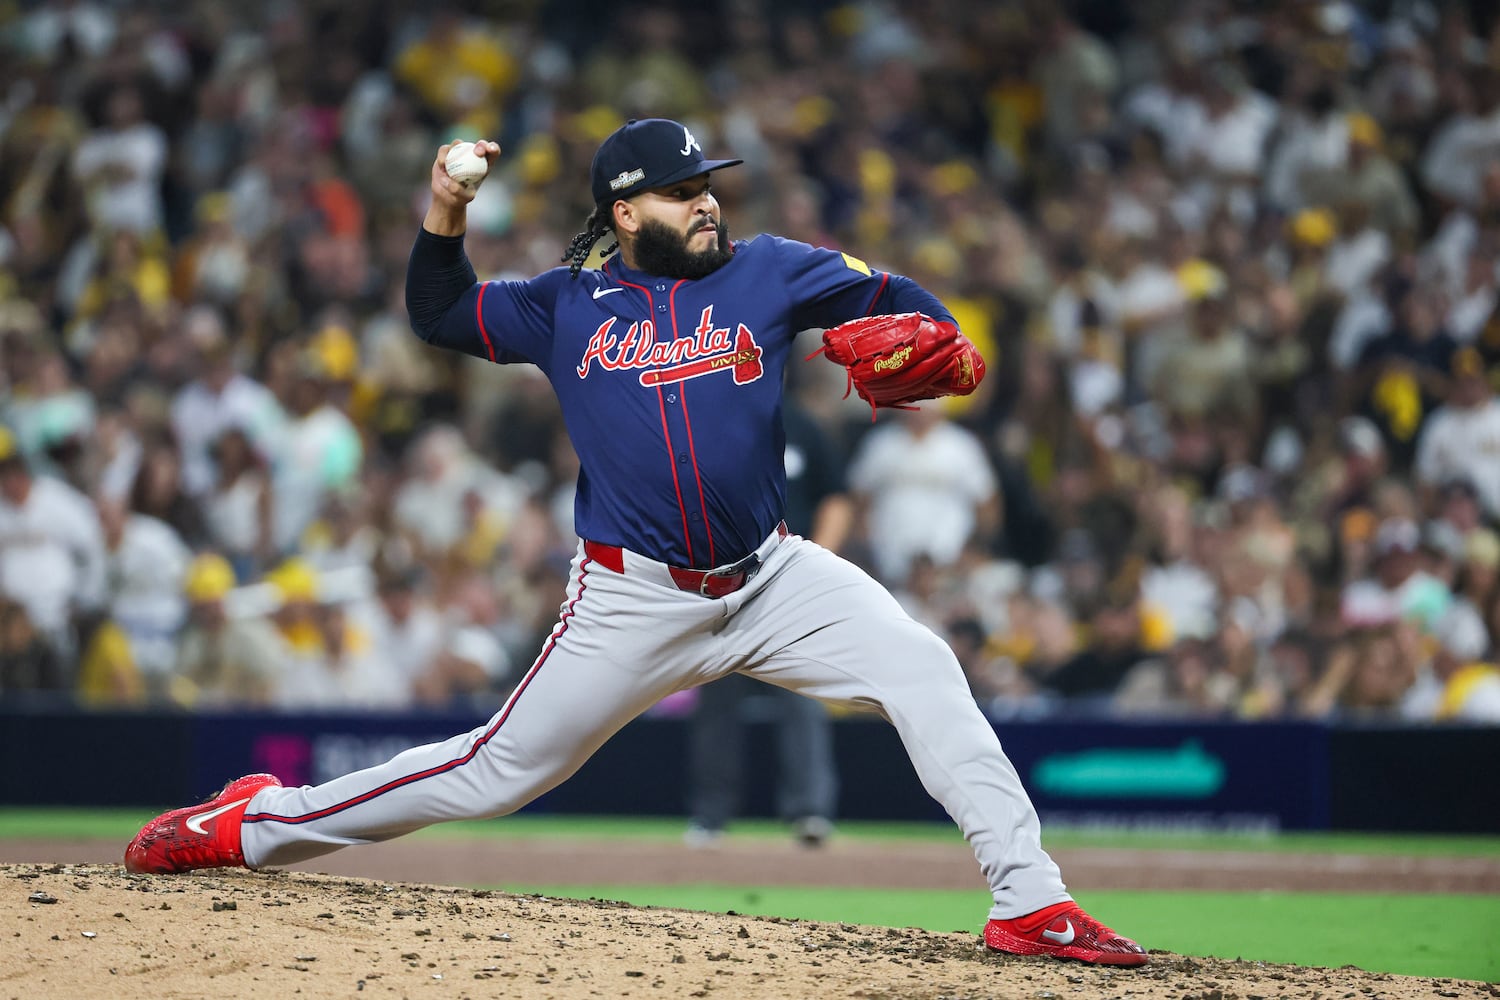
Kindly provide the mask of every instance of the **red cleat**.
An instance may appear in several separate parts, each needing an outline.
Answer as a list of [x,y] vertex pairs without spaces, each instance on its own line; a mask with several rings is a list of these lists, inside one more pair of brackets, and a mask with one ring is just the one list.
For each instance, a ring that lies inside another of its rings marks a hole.
[[1147,964],[1149,960],[1145,950],[1135,942],[1119,935],[1084,912],[1075,902],[1066,901],[1015,919],[989,920],[983,934],[986,946],[996,951],[1020,955],[1047,955],[1096,964],[1123,966],[1138,966]]
[[215,796],[204,803],[168,812],[147,823],[125,849],[124,864],[127,872],[165,874],[217,867],[245,867],[240,838],[241,819],[251,798],[262,789],[282,786],[274,775],[261,773],[245,776],[229,783]]

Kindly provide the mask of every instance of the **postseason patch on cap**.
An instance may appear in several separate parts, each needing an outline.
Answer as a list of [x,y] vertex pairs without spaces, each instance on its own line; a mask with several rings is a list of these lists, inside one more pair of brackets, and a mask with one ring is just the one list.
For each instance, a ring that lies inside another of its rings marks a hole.
[[624,171],[609,181],[612,190],[620,190],[630,186],[644,179],[644,169],[639,168],[629,171]]

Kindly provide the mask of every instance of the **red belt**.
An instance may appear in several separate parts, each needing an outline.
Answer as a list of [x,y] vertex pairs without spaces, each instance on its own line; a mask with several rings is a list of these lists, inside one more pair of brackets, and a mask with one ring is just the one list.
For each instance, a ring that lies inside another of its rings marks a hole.
[[[735,564],[717,570],[699,570],[667,566],[672,580],[679,589],[711,598],[720,598],[738,591],[758,572],[762,561],[757,553],[752,553]],[[621,574],[625,572],[622,548],[585,539],[583,544],[585,555],[609,569]],[[785,538],[789,531],[783,520],[776,528],[778,537]]]

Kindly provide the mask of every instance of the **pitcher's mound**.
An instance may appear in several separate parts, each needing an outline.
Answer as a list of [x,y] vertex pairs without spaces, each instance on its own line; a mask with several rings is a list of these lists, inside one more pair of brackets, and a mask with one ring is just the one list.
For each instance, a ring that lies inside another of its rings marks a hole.
[[1151,966],[1132,971],[988,954],[975,935],[694,912],[312,874],[228,871],[169,877],[127,875],[119,865],[0,865],[0,998],[217,998],[302,996],[614,998],[942,998],[1247,997],[1495,997],[1485,984],[1153,954]]

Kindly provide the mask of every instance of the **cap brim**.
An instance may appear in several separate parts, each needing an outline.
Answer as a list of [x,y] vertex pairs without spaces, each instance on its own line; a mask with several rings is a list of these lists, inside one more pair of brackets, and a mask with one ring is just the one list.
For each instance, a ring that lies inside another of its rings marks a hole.
[[689,165],[677,171],[672,172],[661,178],[652,178],[641,182],[626,190],[612,194],[611,201],[632,197],[644,191],[665,186],[720,169],[742,164],[743,159],[710,160],[706,159]]

